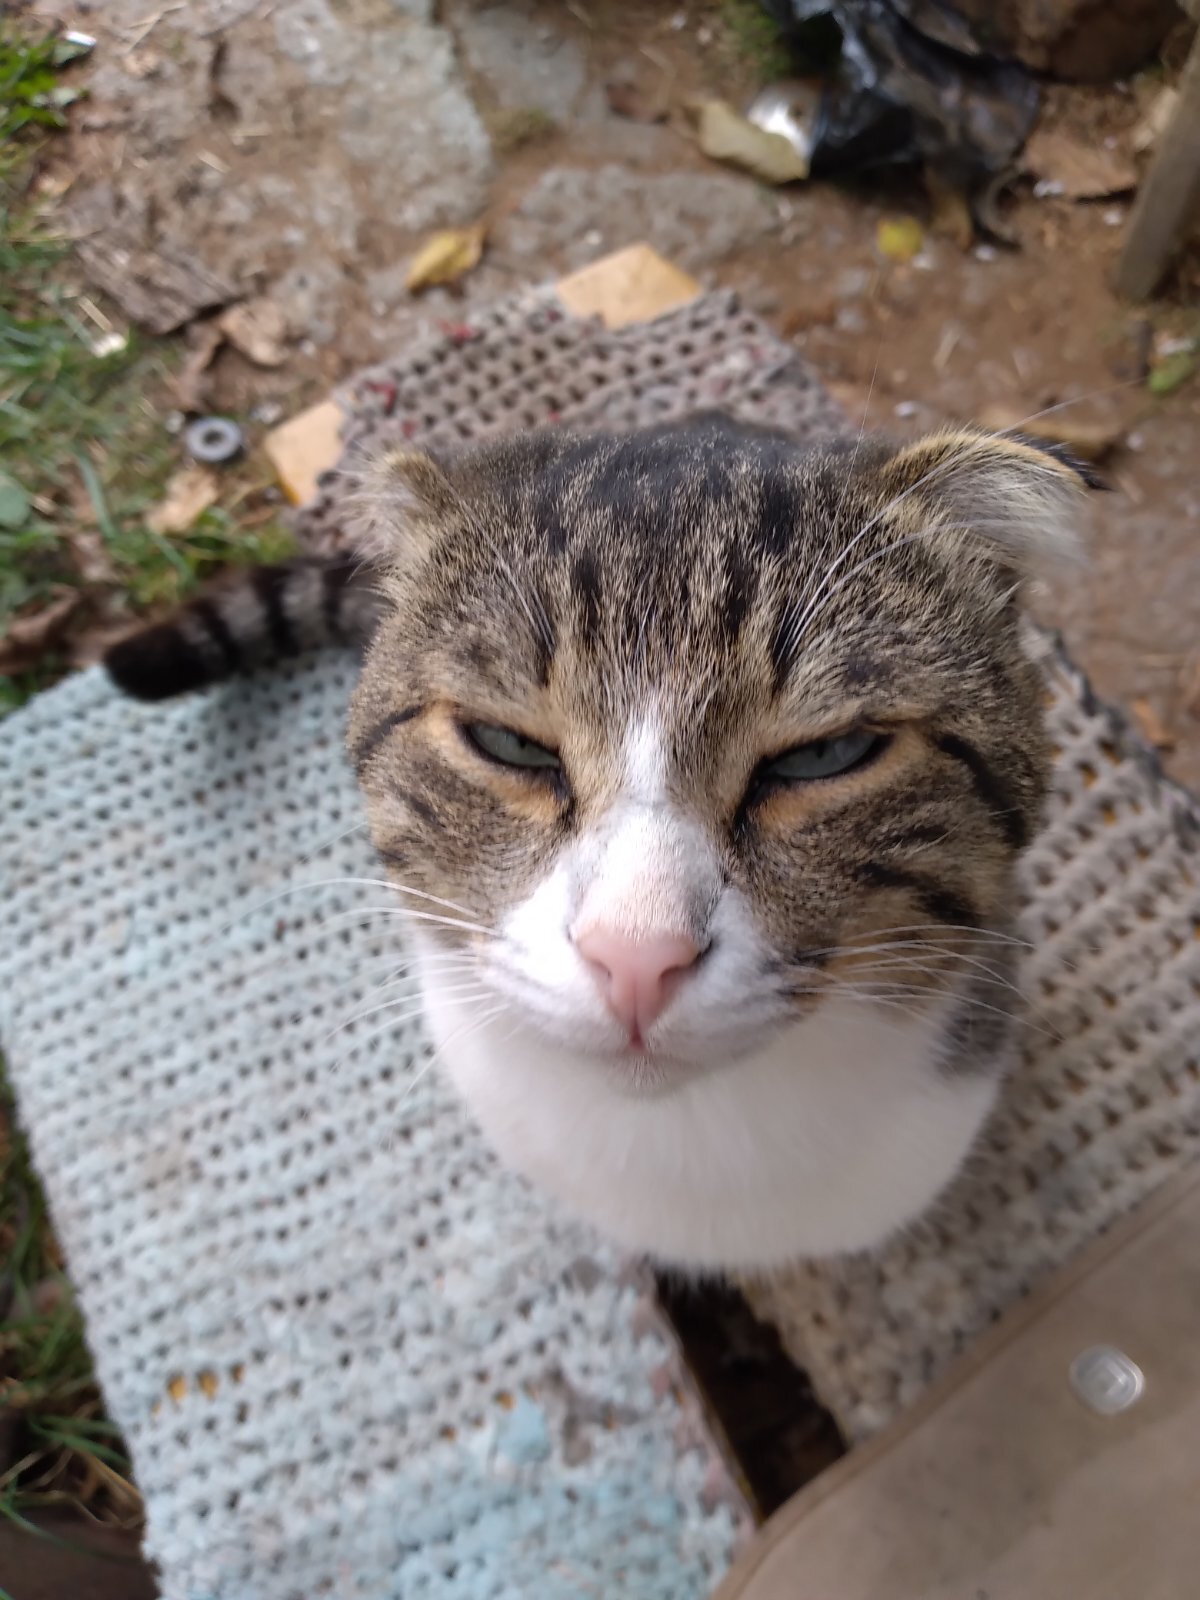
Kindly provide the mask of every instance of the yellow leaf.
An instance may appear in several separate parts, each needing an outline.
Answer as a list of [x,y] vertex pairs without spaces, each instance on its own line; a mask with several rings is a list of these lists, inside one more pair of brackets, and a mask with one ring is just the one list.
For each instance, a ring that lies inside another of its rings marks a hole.
[[879,251],[888,260],[903,263],[910,261],[921,251],[924,240],[920,224],[912,216],[881,220],[878,226],[876,240]]
[[428,287],[456,282],[477,265],[482,255],[486,231],[485,224],[479,223],[468,228],[446,230],[431,236],[418,251],[410,264],[406,280],[408,291],[416,293]]

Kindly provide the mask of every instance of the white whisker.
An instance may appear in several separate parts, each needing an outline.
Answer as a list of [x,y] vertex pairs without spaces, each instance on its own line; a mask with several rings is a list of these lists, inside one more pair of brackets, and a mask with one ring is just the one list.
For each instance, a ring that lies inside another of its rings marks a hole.
[[373,917],[397,919],[408,922],[426,922],[468,932],[476,933],[490,939],[498,937],[493,931],[479,924],[403,907],[364,907],[331,913],[322,920],[327,924],[347,920],[367,920]]
[[[323,1044],[360,1021],[388,1010],[407,1005],[417,997],[415,993],[393,996],[387,1000],[359,1011],[322,1036],[319,1042]],[[457,985],[451,985],[438,988],[441,995],[456,996],[463,1000],[487,995],[493,993],[487,986],[477,981]],[[420,1014],[426,1009],[423,997],[421,1003],[413,1014]]]
[[296,865],[303,867],[312,863],[318,856],[338,843],[354,834],[364,831],[368,826],[365,821],[360,821],[319,844],[308,854],[300,859]]

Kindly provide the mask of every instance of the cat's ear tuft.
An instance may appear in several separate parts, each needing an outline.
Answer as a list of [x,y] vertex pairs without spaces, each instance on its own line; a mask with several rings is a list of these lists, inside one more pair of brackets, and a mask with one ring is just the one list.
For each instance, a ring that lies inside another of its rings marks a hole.
[[445,471],[428,453],[409,449],[390,449],[362,461],[353,469],[350,499],[355,547],[380,566],[404,567],[430,549],[440,527],[461,507],[460,496]]
[[1108,487],[1090,467],[1059,445],[1016,433],[995,434],[973,429],[950,429],[928,436],[898,450],[883,466],[888,505],[906,521],[934,507],[945,519],[948,534],[958,532],[1005,567],[1022,574],[1080,554],[1075,512],[1083,490]]

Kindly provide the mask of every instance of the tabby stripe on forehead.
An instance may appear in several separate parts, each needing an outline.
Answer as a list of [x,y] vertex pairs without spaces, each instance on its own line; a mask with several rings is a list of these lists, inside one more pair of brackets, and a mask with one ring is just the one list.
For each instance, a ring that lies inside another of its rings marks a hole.
[[935,741],[942,753],[964,765],[970,773],[976,793],[991,814],[1012,848],[1022,848],[1028,841],[1028,828],[1026,819],[1010,790],[973,745],[953,734],[941,734]]
[[572,570],[572,579],[575,590],[582,604],[581,633],[582,642],[589,648],[594,646],[599,631],[600,613],[600,576],[599,567],[593,552],[585,550],[577,557]]
[[724,591],[721,612],[721,627],[726,638],[731,644],[736,641],[755,599],[758,583],[756,570],[746,559],[740,548],[733,547],[726,562]]
[[794,656],[794,641],[793,636],[796,614],[794,603],[785,598],[781,605],[774,621],[769,649],[772,671],[772,693],[776,698],[780,695],[788,679]]
[[549,683],[553,658],[558,645],[553,624],[550,619],[549,606],[545,592],[539,590],[534,597],[534,609],[542,621],[542,625],[534,629],[534,650],[535,654],[534,673],[538,686],[544,688]]
[[854,869],[859,881],[879,889],[902,889],[911,893],[931,920],[951,926],[976,928],[979,923],[978,913],[970,901],[945,885],[919,874],[879,862],[868,862]]
[[225,670],[229,673],[237,672],[241,665],[241,655],[232,631],[217,606],[212,600],[201,598],[193,602],[190,609],[193,616],[204,628],[210,641],[220,653]]
[[298,644],[284,608],[284,595],[291,575],[288,569],[280,566],[265,566],[254,570],[252,576],[253,589],[264,610],[268,630],[274,650],[279,656],[289,656],[298,653]]
[[418,715],[422,708],[418,706],[411,706],[406,708],[388,713],[370,728],[356,743],[352,752],[356,768],[360,770],[389,735],[398,727],[410,721]]

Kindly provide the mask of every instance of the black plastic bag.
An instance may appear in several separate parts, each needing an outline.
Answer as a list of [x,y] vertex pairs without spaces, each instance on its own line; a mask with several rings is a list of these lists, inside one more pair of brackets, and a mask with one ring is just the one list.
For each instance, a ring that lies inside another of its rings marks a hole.
[[939,0],[763,0],[766,7],[783,25],[801,60],[826,80],[812,139],[812,176],[832,176],[888,165],[920,163],[943,181],[972,195],[991,190],[1010,170],[1036,118],[1039,96],[1037,84],[1020,65],[992,57],[979,46],[964,19]]

